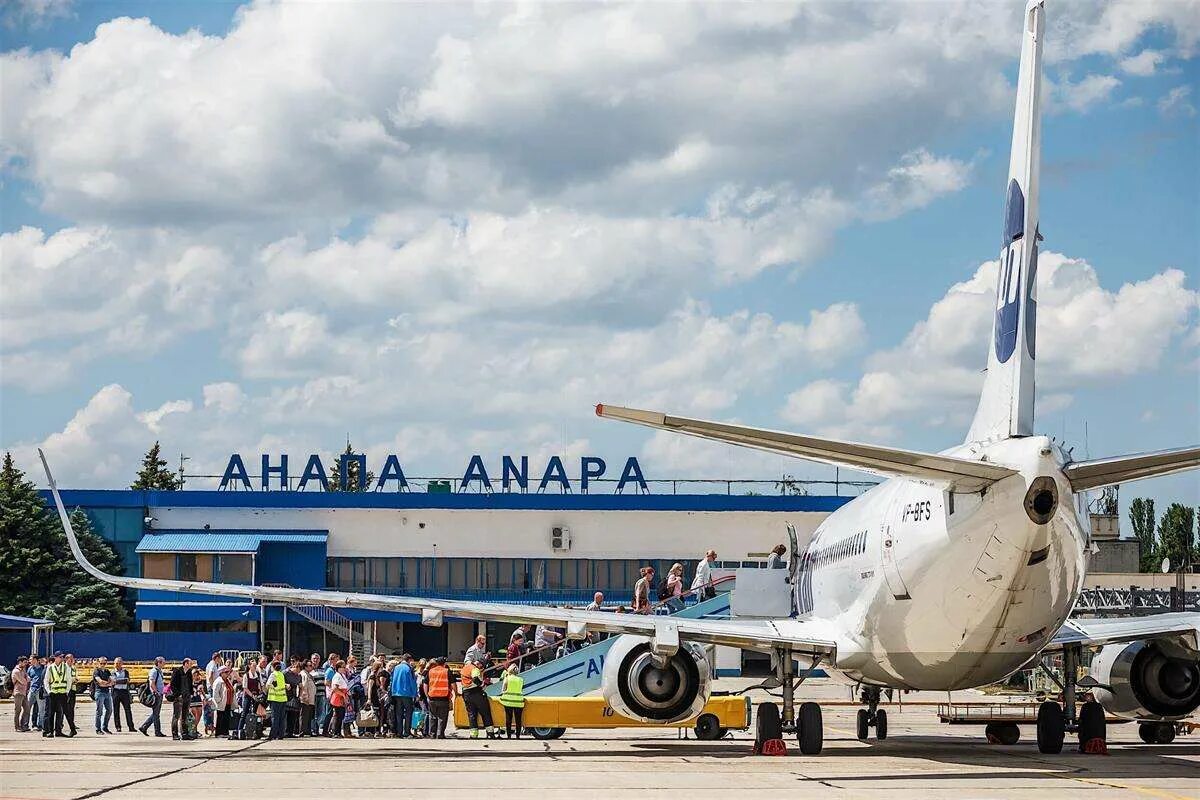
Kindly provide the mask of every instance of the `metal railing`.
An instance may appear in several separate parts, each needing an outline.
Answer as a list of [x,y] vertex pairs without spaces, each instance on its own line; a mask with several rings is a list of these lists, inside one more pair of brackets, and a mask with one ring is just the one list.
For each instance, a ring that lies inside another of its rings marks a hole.
[[[784,496],[800,496],[831,493],[839,497],[845,489],[852,496],[876,485],[878,481],[842,480],[839,476],[832,480],[802,480],[783,476],[779,478],[723,479],[717,478],[663,478],[645,480],[651,494],[706,494]],[[489,491],[477,480],[464,484],[460,477],[415,476],[407,479],[408,487],[401,487],[392,481],[383,489],[368,487],[364,493],[381,492],[392,493],[415,492],[419,493],[574,494],[615,494],[620,480],[615,478],[589,478],[590,491],[583,491],[579,476],[569,478],[572,489],[565,492],[559,483],[550,484],[544,491],[537,488],[538,478],[530,477],[528,489],[513,488],[507,491],[499,489],[500,480],[491,481],[497,489]],[[197,490],[248,491],[238,482],[232,482],[221,490],[222,475],[190,474],[185,476],[185,489]],[[300,476],[289,476],[284,487],[280,488],[278,476],[273,476],[270,491],[291,491],[322,492],[318,481],[309,481],[303,490],[298,488]],[[252,491],[261,491],[259,476],[251,476]],[[638,493],[627,480],[624,493]]]
[[1184,591],[1182,598],[1174,587],[1155,589],[1132,586],[1125,588],[1114,588],[1096,587],[1082,590],[1073,614],[1118,615],[1145,615],[1175,611],[1200,611],[1200,591]]

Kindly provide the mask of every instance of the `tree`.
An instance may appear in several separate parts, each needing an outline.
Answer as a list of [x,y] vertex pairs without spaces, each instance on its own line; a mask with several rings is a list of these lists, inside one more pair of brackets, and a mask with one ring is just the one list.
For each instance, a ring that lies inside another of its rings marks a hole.
[[129,488],[139,490],[177,490],[183,487],[183,477],[167,469],[167,462],[160,457],[160,443],[156,441],[144,457],[136,479]]
[[1179,503],[1172,503],[1159,521],[1158,532],[1159,548],[1157,558],[1169,558],[1172,570],[1181,570],[1192,563],[1195,541],[1194,535],[1195,515],[1193,508]]
[[[128,612],[122,603],[122,593],[119,588],[95,579],[83,571],[70,552],[68,541],[55,514],[50,511],[34,486],[15,465],[10,455],[6,452],[0,473],[0,613],[48,618],[67,630],[122,630],[128,627]],[[71,516],[71,523],[86,557],[104,571],[116,574],[124,572],[119,556],[111,544],[94,532],[86,515],[78,509]]]
[[792,475],[787,474],[783,474],[780,480],[775,482],[775,486],[782,495],[806,496],[809,492],[806,486]]
[[1139,568],[1141,572],[1157,572],[1162,558],[1157,555],[1154,500],[1145,498],[1135,498],[1130,505],[1129,514],[1132,531],[1140,546],[1140,559]]
[[[353,450],[352,444],[348,440],[345,450],[333,459],[328,480],[328,491],[335,492],[345,491],[352,492],[358,492],[368,490],[372,487],[376,476],[370,470],[365,473],[364,488],[360,488],[359,479],[359,462],[356,457],[360,455]],[[341,460],[342,456],[352,456],[347,461],[347,488],[343,490],[341,484]]]

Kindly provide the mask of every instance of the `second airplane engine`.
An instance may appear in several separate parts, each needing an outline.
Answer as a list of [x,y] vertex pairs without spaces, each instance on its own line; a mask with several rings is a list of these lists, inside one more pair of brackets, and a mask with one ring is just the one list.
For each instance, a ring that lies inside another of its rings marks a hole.
[[711,668],[702,647],[693,643],[681,642],[676,654],[656,664],[648,638],[624,634],[605,656],[602,678],[602,693],[608,705],[620,714],[643,722],[674,723],[697,717],[702,711],[709,698],[711,689]]
[[1144,720],[1174,720],[1184,717],[1200,706],[1200,661],[1181,648],[1169,642],[1139,641],[1131,643],[1105,645],[1092,661],[1091,676],[1106,688],[1095,688],[1094,695],[1106,710],[1122,717]]

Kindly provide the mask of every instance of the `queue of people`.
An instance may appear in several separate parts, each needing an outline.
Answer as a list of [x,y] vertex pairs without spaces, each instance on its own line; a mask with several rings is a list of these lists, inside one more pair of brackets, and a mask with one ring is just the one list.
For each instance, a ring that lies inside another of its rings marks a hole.
[[[208,736],[259,738],[265,730],[270,738],[376,736],[445,738],[455,697],[462,695],[471,737],[521,737],[524,702],[522,671],[589,645],[601,637],[588,633],[583,640],[568,639],[562,630],[546,624],[520,626],[512,632],[501,666],[492,664],[486,638],[480,634],[466,651],[463,668],[452,675],[445,658],[417,659],[406,653],[398,657],[373,656],[361,666],[355,656],[285,656],[278,650],[233,665],[214,652],[204,668],[188,657],[168,672],[163,657],[156,658],[137,697],[148,713],[136,730],[146,736],[165,737],[161,717],[164,705],[170,705],[172,739],[190,740]],[[15,730],[23,732],[38,730],[45,737],[78,735],[75,710],[80,673],[74,655],[57,651],[51,656],[21,656],[12,673]],[[93,730],[99,735],[134,731],[132,682],[122,658],[99,658],[91,668],[90,691],[95,701]],[[686,594],[695,594],[701,601],[715,596],[711,566],[718,554],[710,549],[698,563],[690,589],[684,590],[684,565],[675,562],[656,587],[654,567],[642,567],[632,593],[632,613],[652,614],[656,601],[678,611]],[[494,720],[485,687],[499,680],[499,701],[504,710],[504,730]],[[784,545],[772,549],[771,568],[784,566]],[[597,591],[586,610],[602,610],[605,595]],[[615,613],[627,613],[623,605]]]

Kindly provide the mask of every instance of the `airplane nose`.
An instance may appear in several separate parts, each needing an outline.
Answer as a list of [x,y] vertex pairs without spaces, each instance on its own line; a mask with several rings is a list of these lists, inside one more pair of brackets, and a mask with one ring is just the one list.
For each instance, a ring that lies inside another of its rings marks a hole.
[[1038,476],[1031,484],[1024,498],[1024,506],[1026,513],[1030,520],[1039,525],[1043,525],[1049,522],[1053,518],[1059,503],[1059,496],[1057,484],[1051,476]]

